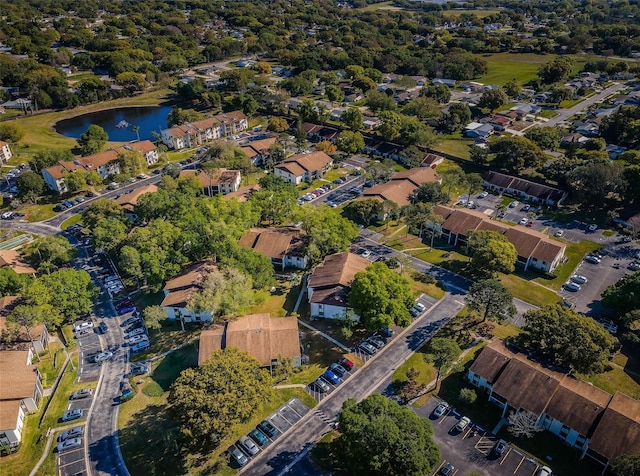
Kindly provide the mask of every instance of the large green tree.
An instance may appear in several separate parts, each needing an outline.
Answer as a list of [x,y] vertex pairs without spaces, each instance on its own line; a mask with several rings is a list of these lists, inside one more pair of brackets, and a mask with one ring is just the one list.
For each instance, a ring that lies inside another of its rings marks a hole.
[[349,107],[342,115],[340,119],[347,127],[353,131],[358,131],[363,129],[363,115],[359,108],[355,107]]
[[371,222],[383,213],[383,205],[381,201],[372,199],[366,199],[360,200],[353,201],[347,204],[344,209],[344,215],[348,218],[356,222],[361,222],[365,227],[369,226]]
[[228,348],[214,352],[210,358],[199,367],[184,370],[172,385],[170,392],[171,411],[179,423],[181,431],[191,446],[201,448],[216,447],[221,441],[234,432],[237,425],[245,424],[253,417],[261,412],[266,402],[270,401],[273,394],[271,378],[260,362],[250,355],[235,348]]
[[94,154],[100,151],[104,145],[108,140],[108,135],[102,127],[94,124],[91,124],[86,132],[83,133],[77,141],[82,155],[86,156]]
[[613,473],[616,476],[640,476],[640,455],[622,455],[617,457],[614,461],[612,465]]
[[226,268],[222,270],[213,270],[207,276],[201,290],[192,296],[187,305],[188,309],[198,313],[210,313],[214,319],[229,319],[236,316],[255,302],[255,295],[252,288],[251,278],[235,268]]
[[605,306],[614,310],[620,314],[624,314],[636,309],[640,309],[640,270],[633,273],[625,275],[616,283],[606,288],[602,295],[602,304]]
[[508,97],[506,93],[501,89],[489,89],[483,93],[478,102],[479,107],[488,109],[493,112],[496,109],[508,103]]
[[366,271],[357,273],[353,281],[349,297],[349,304],[360,317],[363,325],[368,329],[373,330],[394,325],[406,326],[412,321],[408,310],[414,303],[410,290],[409,281],[403,276],[388,268],[386,264],[379,262],[368,266]]
[[50,263],[57,267],[70,262],[76,256],[77,251],[64,236],[59,236],[52,235],[48,236],[40,236],[30,243],[24,248],[23,254],[28,261],[35,266],[39,266],[43,263]]
[[434,364],[437,370],[436,383],[436,388],[443,371],[446,372],[449,367],[453,364],[461,353],[461,349],[455,340],[446,338],[432,338],[429,342],[426,354],[424,354],[425,360]]
[[16,181],[16,186],[18,189],[19,196],[30,199],[34,199],[43,194],[45,187],[45,183],[43,179],[39,174],[30,171],[26,171],[19,176]]
[[489,149],[491,153],[496,154],[493,163],[497,167],[510,171],[518,172],[526,168],[540,166],[543,162],[545,157],[536,143],[524,137],[516,136],[505,136],[497,139],[491,142]]
[[528,311],[524,316],[526,323],[519,337],[520,343],[526,348],[537,352],[551,359],[558,364],[569,367],[581,373],[598,372],[603,370],[616,343],[616,339],[593,319],[578,313],[573,310],[561,305],[543,307],[537,310]]
[[516,309],[513,303],[513,296],[509,290],[499,281],[495,279],[488,279],[479,281],[471,285],[469,292],[464,298],[469,308],[480,314],[482,318],[481,322],[485,321],[489,318],[500,320],[511,317],[516,313]]
[[350,220],[341,216],[339,210],[328,207],[305,207],[304,210],[299,210],[297,215],[302,224],[302,229],[306,232],[309,241],[307,249],[307,255],[311,257],[312,261],[317,262],[321,261],[325,257],[330,254],[341,252],[346,250],[348,246],[358,235],[359,231],[356,225]]
[[94,285],[90,275],[85,270],[66,269],[62,269],[47,275],[45,275],[38,280],[46,291],[47,300],[43,303],[49,304],[58,312],[62,315],[67,322],[90,313],[94,302],[99,293],[97,288]]
[[476,272],[492,276],[499,272],[509,273],[514,271],[517,258],[517,252],[515,246],[503,235],[497,232],[481,230],[470,232],[468,239],[468,245],[471,255],[471,264]]
[[345,401],[339,418],[340,436],[331,443],[332,452],[336,457],[336,465],[347,474],[358,476],[381,476],[430,475],[440,458],[439,450],[433,439],[433,429],[427,419],[421,418],[409,409],[379,394],[375,394],[358,403],[353,397]]

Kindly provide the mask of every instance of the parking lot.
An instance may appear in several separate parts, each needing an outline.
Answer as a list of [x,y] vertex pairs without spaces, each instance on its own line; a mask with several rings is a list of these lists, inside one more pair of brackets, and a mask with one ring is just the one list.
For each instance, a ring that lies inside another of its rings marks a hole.
[[[57,469],[56,474],[62,476],[70,476],[85,473],[80,473],[85,470],[85,464],[84,445],[78,448],[68,450],[58,454],[56,459]],[[83,444],[84,442],[84,436],[83,438]]]
[[432,474],[436,475],[447,462],[453,464],[455,468],[454,475],[463,475],[475,472],[495,476],[507,475],[528,476],[534,475],[540,466],[538,462],[525,455],[512,445],[508,445],[503,455],[497,456],[492,451],[498,439],[487,430],[471,423],[461,432],[455,430],[455,426],[462,416],[453,409],[449,409],[443,416],[437,419],[431,414],[440,401],[436,398],[432,398],[421,408],[412,408],[419,415],[428,419],[432,423],[434,430],[434,439],[440,448],[443,459]]
[[[330,394],[339,386],[345,381],[349,379],[353,375],[358,368],[354,366],[351,371],[345,371],[344,375],[340,378],[340,382],[336,384],[332,383],[330,380],[319,377],[326,383],[328,390],[323,392],[314,381],[307,385],[306,390],[318,403],[326,396]],[[359,357],[366,361],[366,359],[372,356],[361,352],[362,355],[358,354]]]
[[[267,435],[267,442],[262,446],[258,446],[259,450],[262,451],[267,448],[285,432],[301,419],[306,414],[310,411],[310,408],[297,398],[292,398],[274,413],[265,419],[271,423],[278,431],[272,438]],[[238,443],[234,444],[238,448],[250,459],[251,455]],[[234,461],[231,465],[238,466]]]
[[100,340],[98,335],[93,328],[86,331],[86,333],[77,337],[79,348],[79,366],[77,382],[86,382],[97,381],[99,377],[101,364],[92,362],[91,357],[102,351]]

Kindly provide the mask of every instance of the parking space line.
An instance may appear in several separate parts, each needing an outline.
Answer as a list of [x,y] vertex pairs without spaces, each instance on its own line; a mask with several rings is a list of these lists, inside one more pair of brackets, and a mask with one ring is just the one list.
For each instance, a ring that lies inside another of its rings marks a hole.
[[500,465],[502,465],[508,456],[512,449],[513,448],[509,447],[507,452],[506,452],[504,456],[500,462]]
[[63,468],[70,465],[76,464],[80,462],[84,462],[84,457],[80,458],[82,459],[79,459],[69,462],[62,464],[59,463],[58,466],[59,468]]
[[438,466],[433,474],[434,475],[438,474],[439,470],[446,464],[446,460],[443,460]]
[[467,438],[467,437],[471,432],[472,431],[469,427],[462,438],[463,439]]
[[526,457],[522,456],[520,461],[515,469],[514,468],[513,474],[516,474],[523,462],[525,461],[525,458]]

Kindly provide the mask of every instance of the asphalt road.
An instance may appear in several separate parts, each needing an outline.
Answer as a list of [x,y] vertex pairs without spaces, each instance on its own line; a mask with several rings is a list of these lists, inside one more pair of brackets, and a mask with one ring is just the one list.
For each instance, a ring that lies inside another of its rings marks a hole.
[[310,412],[275,443],[258,457],[252,460],[240,473],[250,475],[302,474],[297,467],[298,462],[303,461],[313,446],[330,428],[328,422],[336,420],[344,402],[348,398],[363,399],[373,392],[381,381],[387,380],[404,361],[427,340],[434,323],[440,326],[456,315],[463,306],[461,296],[457,294],[448,293],[445,297],[427,312],[413,322],[409,327],[382,349],[351,377],[328,396],[311,412]]
[[555,126],[572,116],[587,110],[591,106],[601,102],[621,89],[624,88],[624,84],[614,83],[599,93],[589,98],[570,108],[557,110],[558,115],[539,125],[546,127],[550,127]]

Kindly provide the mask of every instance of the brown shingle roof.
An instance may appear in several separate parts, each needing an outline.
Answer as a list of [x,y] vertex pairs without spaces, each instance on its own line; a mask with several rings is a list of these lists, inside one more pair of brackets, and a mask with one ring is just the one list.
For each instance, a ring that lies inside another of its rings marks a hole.
[[370,198],[379,198],[383,200],[389,200],[395,203],[400,207],[411,204],[411,195],[416,191],[417,187],[409,180],[392,180],[382,184],[376,185],[364,191],[363,196]]
[[247,352],[261,362],[262,366],[268,366],[276,359],[280,357],[292,358],[300,356],[300,349],[298,325],[296,317],[271,318],[268,313],[243,316],[239,318],[203,331],[200,338],[199,365],[206,361],[214,351],[224,348],[235,347],[242,351]]
[[297,177],[304,175],[306,171],[301,165],[296,162],[283,162],[285,163],[278,164],[275,168],[283,170]]
[[327,256],[324,260],[323,264],[316,266],[309,280],[308,286],[312,288],[324,287],[338,285],[349,286],[354,279],[356,272],[365,271],[370,262],[364,258],[348,252],[344,252]]
[[154,184],[150,184],[133,190],[129,193],[123,195],[115,201],[124,208],[128,210],[132,211],[135,205],[137,205],[138,199],[144,194],[149,193],[153,193],[158,191],[158,187]]
[[332,158],[324,152],[320,151],[315,151],[308,154],[302,154],[294,156],[283,163],[285,164],[295,162],[306,171],[317,171],[322,169],[330,163],[332,162]]
[[410,181],[417,187],[425,183],[434,182],[438,181],[440,178],[438,174],[432,168],[428,167],[417,167],[404,171],[396,173],[392,178],[392,180],[399,180],[406,179]]
[[260,184],[250,185],[241,187],[235,192],[231,192],[223,196],[228,199],[231,198],[237,198],[238,202],[243,202],[247,201],[253,192],[260,190]]
[[500,374],[514,354],[507,349],[498,341],[494,341],[482,349],[482,350],[469,369],[472,372],[483,377],[492,385]]
[[163,307],[175,307],[182,308],[186,306],[189,302],[192,296],[197,292],[198,288],[196,286],[192,286],[186,289],[181,289],[171,290],[164,298],[160,305]]
[[194,286],[201,286],[209,272],[215,268],[214,264],[207,262],[203,263],[199,263],[185,270],[177,277],[167,281],[163,289],[166,291],[171,291]]
[[4,430],[13,429],[17,428],[18,421],[18,417],[21,404],[21,399],[13,399],[11,400],[0,400],[0,428]]
[[199,170],[183,170],[179,173],[181,177],[190,176],[195,176],[199,181],[203,188],[216,187],[222,184],[230,184],[235,182],[240,174],[239,170],[229,170],[224,168],[220,168],[209,175],[203,171]]
[[290,254],[303,244],[304,238],[303,234],[299,229],[281,228],[275,228],[263,229],[255,228],[250,230],[241,237],[239,241],[239,245],[244,247],[251,248],[260,253],[270,258],[281,258],[285,255]]
[[35,366],[27,364],[29,351],[10,351],[0,351],[0,400],[8,400],[28,398],[33,396],[34,392],[34,386],[37,381],[37,375],[35,370]]
[[616,392],[598,424],[589,444],[589,448],[611,461],[622,454],[635,455],[640,454],[640,401],[631,398],[619,392]]
[[599,418],[611,399],[610,394],[586,382],[567,376],[562,381],[545,409],[545,413],[587,437],[591,435]]

